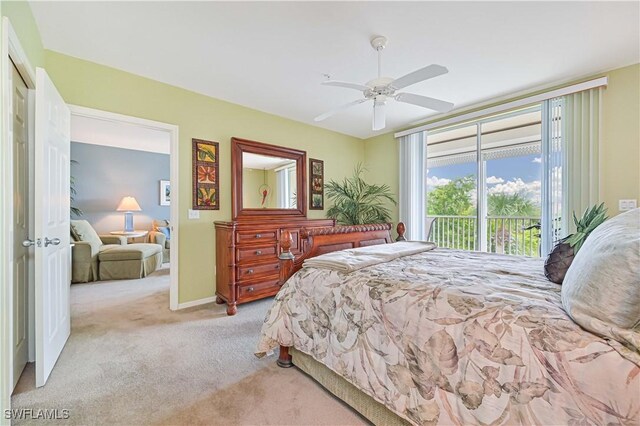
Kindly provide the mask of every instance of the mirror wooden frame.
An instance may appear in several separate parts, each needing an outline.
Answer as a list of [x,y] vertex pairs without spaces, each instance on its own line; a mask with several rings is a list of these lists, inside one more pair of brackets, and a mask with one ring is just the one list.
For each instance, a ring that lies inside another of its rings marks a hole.
[[[299,150],[233,137],[231,141],[232,187],[232,213],[233,219],[247,219],[253,217],[275,217],[279,216],[292,217],[306,217],[307,212],[306,197],[306,166],[307,158],[306,151]],[[243,208],[243,156],[244,152],[291,159],[296,161],[297,209],[275,209]]]

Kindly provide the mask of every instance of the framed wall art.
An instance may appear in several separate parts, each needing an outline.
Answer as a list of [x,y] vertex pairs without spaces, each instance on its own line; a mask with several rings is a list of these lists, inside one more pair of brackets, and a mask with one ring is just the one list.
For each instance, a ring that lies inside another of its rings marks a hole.
[[309,164],[309,183],[310,187],[309,196],[309,210],[324,210],[324,165],[322,160],[312,159],[310,157]]
[[170,186],[170,181],[168,180],[160,180],[160,184],[159,203],[162,206],[169,206],[170,204],[170,193],[171,195]]
[[192,139],[192,163],[193,183],[192,208],[195,210],[219,210],[219,143],[197,139]]

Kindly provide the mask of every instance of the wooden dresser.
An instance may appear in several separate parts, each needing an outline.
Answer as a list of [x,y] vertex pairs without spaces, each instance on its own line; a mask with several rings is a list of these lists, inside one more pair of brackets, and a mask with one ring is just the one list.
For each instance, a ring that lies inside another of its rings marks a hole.
[[279,272],[280,234],[286,230],[290,232],[293,240],[291,251],[296,256],[304,252],[300,235],[300,229],[306,227],[335,226],[335,221],[331,219],[319,219],[315,220],[295,217],[283,218],[274,218],[264,217],[257,221],[238,220],[227,222],[215,222],[216,250],[216,299],[218,304],[227,303],[227,315],[234,315],[237,311],[237,304],[253,301],[275,295],[283,284],[279,280]]

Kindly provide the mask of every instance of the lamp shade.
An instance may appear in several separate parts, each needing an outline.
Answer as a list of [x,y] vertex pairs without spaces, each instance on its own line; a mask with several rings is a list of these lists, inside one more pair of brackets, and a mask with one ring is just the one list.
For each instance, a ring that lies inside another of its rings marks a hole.
[[138,203],[134,197],[129,196],[125,196],[121,201],[117,207],[116,211],[141,211],[141,209]]

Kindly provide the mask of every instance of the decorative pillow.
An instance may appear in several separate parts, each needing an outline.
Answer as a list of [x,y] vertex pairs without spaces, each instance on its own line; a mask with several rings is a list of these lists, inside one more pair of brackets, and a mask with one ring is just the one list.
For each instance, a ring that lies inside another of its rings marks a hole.
[[596,228],[588,237],[580,250],[576,255],[565,277],[561,292],[563,306],[569,315],[582,327],[596,334],[615,341],[613,347],[640,366],[640,207],[612,218]]
[[167,240],[170,240],[171,236],[171,230],[169,226],[164,226],[166,227],[156,227],[156,228],[158,232],[162,232],[166,237]]
[[70,222],[71,233],[76,241],[82,241],[87,242],[91,245],[92,249],[92,253],[96,253],[103,244],[102,240],[100,238],[97,233],[91,225],[85,220],[71,220]]

